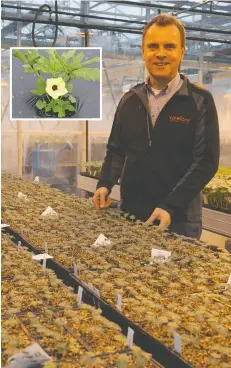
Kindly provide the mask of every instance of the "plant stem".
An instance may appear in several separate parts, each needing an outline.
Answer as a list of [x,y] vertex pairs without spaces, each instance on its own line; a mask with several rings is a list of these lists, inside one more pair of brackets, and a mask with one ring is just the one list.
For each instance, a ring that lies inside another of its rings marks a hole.
[[33,64],[29,64],[34,71],[38,78],[39,78],[43,80],[45,80],[40,74],[34,67]]

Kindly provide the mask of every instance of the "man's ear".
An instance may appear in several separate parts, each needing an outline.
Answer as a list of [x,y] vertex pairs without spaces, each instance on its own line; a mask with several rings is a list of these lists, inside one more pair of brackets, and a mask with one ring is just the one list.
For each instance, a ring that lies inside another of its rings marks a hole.
[[182,47],[182,50],[181,48],[182,53],[181,60],[183,60],[186,49],[186,47]]

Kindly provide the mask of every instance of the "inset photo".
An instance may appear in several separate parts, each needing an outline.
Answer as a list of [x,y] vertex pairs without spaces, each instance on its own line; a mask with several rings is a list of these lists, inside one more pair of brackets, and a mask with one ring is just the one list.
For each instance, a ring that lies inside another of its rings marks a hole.
[[11,107],[10,116],[11,120],[41,120],[45,119],[54,120],[62,119],[95,120],[101,120],[102,112],[102,52],[101,48],[16,48],[11,48],[11,63],[10,67],[11,75]]

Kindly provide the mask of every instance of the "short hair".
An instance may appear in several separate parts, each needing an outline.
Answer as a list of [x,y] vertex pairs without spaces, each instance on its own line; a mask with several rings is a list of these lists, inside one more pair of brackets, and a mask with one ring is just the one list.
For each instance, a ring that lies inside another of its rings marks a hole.
[[163,14],[160,14],[153,18],[144,28],[142,38],[142,44],[144,43],[144,39],[147,32],[150,27],[154,24],[161,26],[174,25],[179,29],[181,38],[181,46],[184,47],[186,46],[186,34],[185,29],[182,23],[173,16],[168,14]]

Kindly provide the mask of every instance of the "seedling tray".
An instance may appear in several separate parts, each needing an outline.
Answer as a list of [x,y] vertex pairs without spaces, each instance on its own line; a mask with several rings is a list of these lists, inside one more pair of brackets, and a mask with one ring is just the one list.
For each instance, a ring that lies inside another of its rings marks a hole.
[[[77,292],[79,286],[83,287],[82,301],[102,310],[102,315],[120,326],[124,335],[127,336],[128,327],[131,327],[134,331],[134,343],[148,353],[152,354],[154,360],[166,368],[170,368],[174,367],[181,368],[189,368],[193,366],[183,359],[177,354],[145,332],[144,330],[127,318],[104,299],[96,295],[86,284],[82,282],[69,271],[53,259],[48,259],[46,263],[46,267],[53,270],[56,274],[67,286],[71,286]],[[37,249],[27,241],[18,233],[9,227],[8,227],[3,230],[11,236],[14,243],[17,244],[20,240],[23,247],[27,247],[29,251],[37,254],[41,253],[41,249]]]

